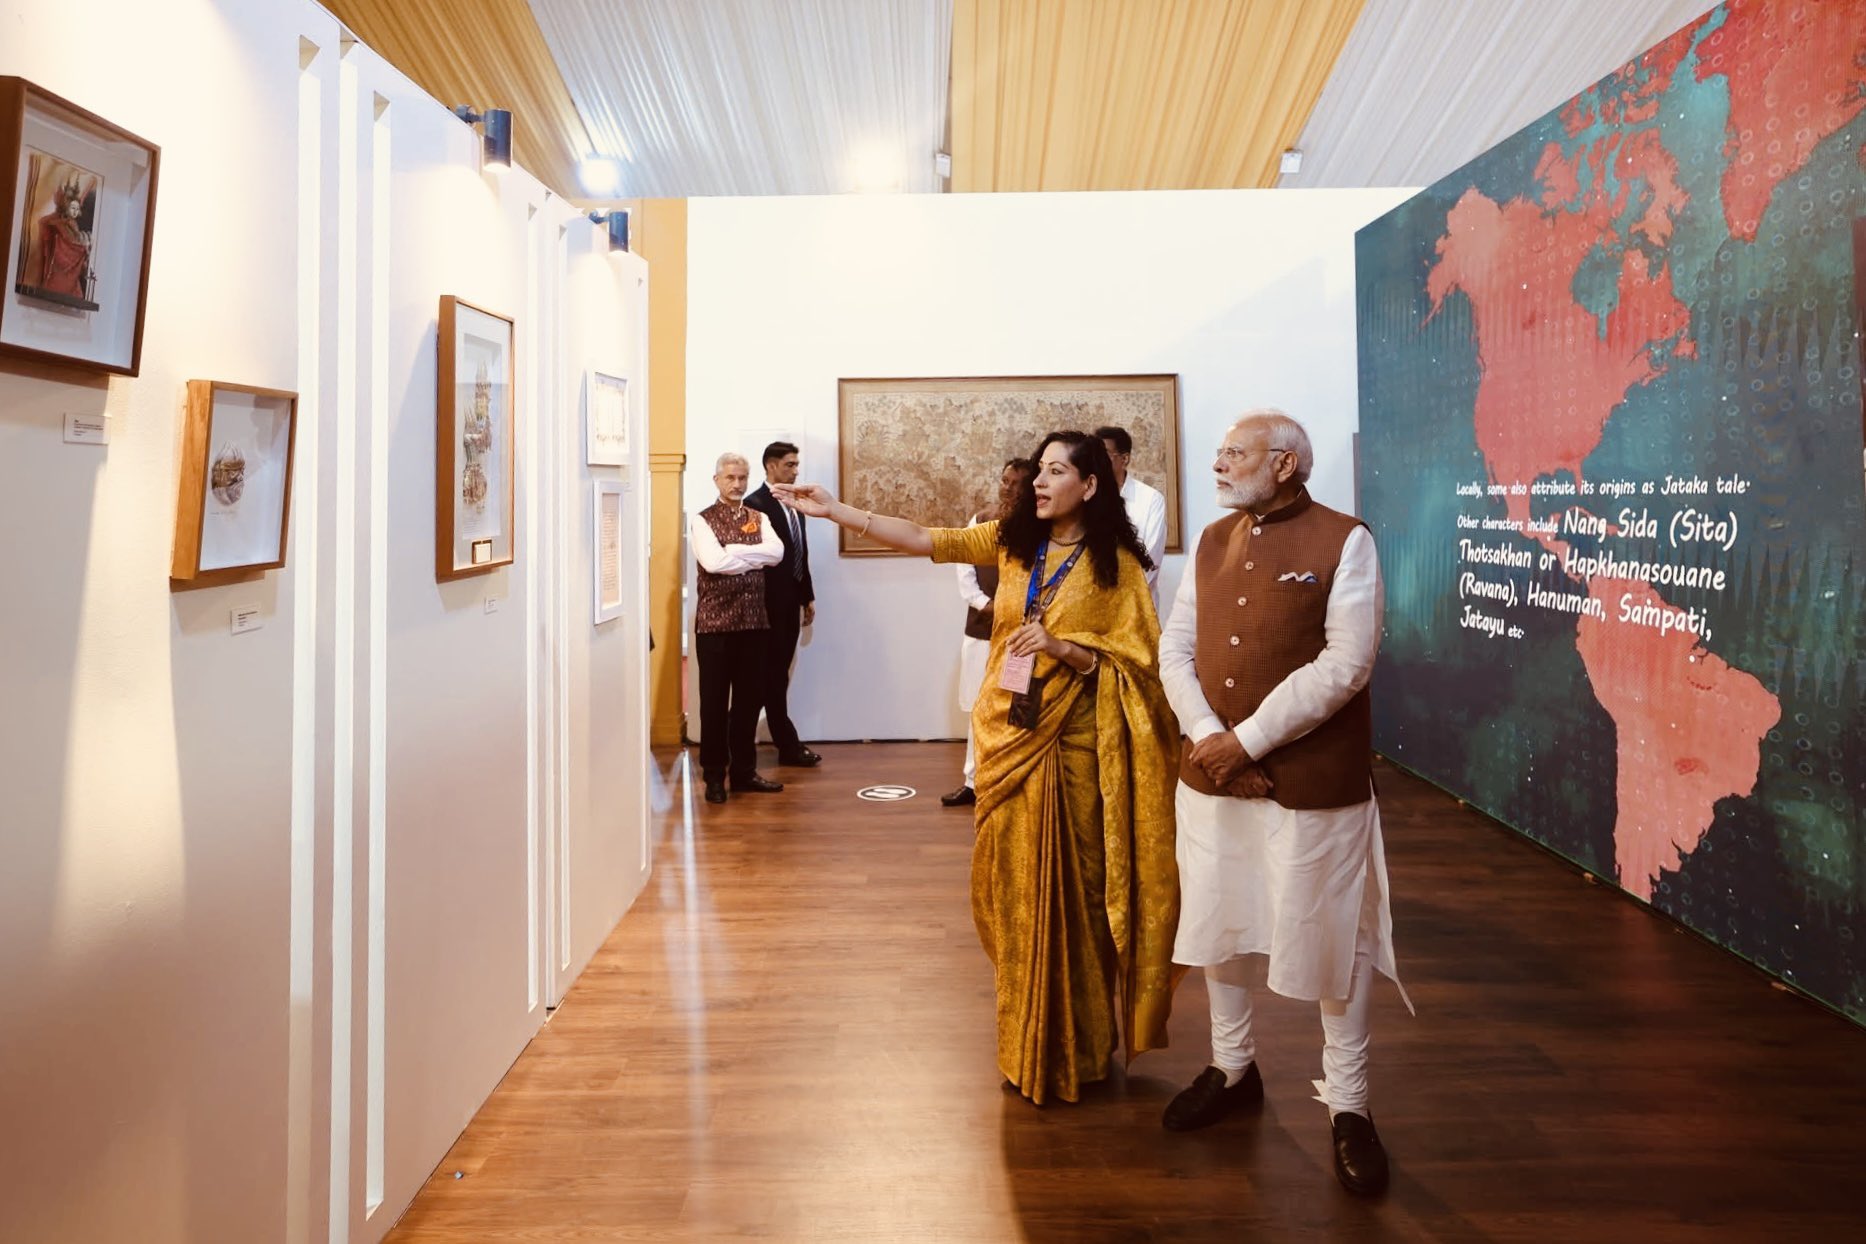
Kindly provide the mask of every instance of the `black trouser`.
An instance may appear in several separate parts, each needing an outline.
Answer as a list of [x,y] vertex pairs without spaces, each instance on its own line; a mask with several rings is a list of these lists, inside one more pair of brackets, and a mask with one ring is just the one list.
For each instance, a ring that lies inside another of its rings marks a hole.
[[730,777],[737,782],[751,778],[756,768],[756,725],[766,683],[764,671],[768,639],[766,630],[754,630],[695,634],[698,660],[702,740],[699,754],[704,781],[711,783]]
[[767,631],[766,684],[763,698],[765,718],[773,741],[782,757],[793,756],[801,747],[798,733],[788,714],[788,688],[791,670],[801,631],[800,606],[792,605],[768,606],[772,624]]

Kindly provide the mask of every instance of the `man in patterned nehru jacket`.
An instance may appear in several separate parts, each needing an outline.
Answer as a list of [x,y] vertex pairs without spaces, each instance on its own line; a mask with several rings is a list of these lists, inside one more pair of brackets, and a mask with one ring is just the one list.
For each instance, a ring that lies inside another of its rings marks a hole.
[[726,802],[728,774],[734,791],[776,792],[784,787],[756,773],[756,726],[766,689],[767,612],[763,569],[778,564],[784,554],[782,540],[764,514],[743,504],[750,476],[746,458],[729,452],[718,459],[714,478],[719,500],[694,515],[690,525],[690,543],[699,565],[695,630],[701,700],[701,764],[707,802]]
[[1162,680],[1186,738],[1177,794],[1177,847],[1182,903],[1173,961],[1204,969],[1212,1020],[1212,1064],[1167,1106],[1162,1123],[1174,1131],[1204,1127],[1264,1097],[1253,1038],[1245,955],[1268,956],[1267,987],[1283,996],[1320,1002],[1324,1076],[1315,1089],[1330,1111],[1336,1174],[1350,1191],[1372,1194],[1386,1187],[1389,1166],[1367,1104],[1368,1005],[1376,969],[1397,983],[1383,842],[1371,779],[1370,679],[1382,627],[1382,586],[1372,538],[1360,520],[1313,502],[1306,488],[1314,457],[1305,429],[1285,413],[1268,409],[1249,412],[1229,429],[1214,464],[1219,503],[1232,512],[1207,527],[1192,550],[1161,645]]

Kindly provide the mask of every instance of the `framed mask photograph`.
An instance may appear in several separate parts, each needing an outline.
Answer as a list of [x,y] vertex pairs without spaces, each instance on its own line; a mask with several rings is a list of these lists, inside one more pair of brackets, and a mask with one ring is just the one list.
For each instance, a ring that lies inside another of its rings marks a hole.
[[514,321],[452,296],[444,296],[440,304],[437,381],[437,581],[445,581],[487,572],[514,562],[514,428]]
[[159,148],[22,78],[0,76],[0,235],[5,245],[5,283],[0,288],[0,353],[134,377],[139,371],[147,293]]
[[180,482],[170,580],[197,586],[285,565],[298,396],[291,392],[206,380],[189,381],[180,463]]

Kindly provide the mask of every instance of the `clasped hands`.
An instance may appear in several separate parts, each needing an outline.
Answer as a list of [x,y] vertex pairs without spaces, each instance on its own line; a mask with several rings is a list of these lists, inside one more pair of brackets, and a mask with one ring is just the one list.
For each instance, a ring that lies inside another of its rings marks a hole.
[[1270,794],[1274,785],[1261,765],[1252,760],[1232,731],[1222,730],[1209,734],[1194,745],[1189,757],[1190,761],[1227,795],[1243,798],[1264,798]]

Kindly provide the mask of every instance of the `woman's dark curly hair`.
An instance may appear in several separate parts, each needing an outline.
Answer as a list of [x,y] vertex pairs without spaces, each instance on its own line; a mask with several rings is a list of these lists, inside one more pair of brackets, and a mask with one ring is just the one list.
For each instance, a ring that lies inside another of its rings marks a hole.
[[[1153,565],[1128,515],[1114,479],[1113,466],[1102,441],[1079,431],[1057,431],[1046,436],[1030,457],[1039,465],[1044,452],[1051,444],[1065,445],[1070,463],[1085,480],[1092,476],[1098,481],[1096,491],[1084,505],[1085,544],[1098,584],[1112,588],[1119,581],[1118,548],[1127,548],[1145,571]],[[1034,564],[1039,547],[1050,534],[1050,522],[1037,517],[1033,478],[1024,480],[1014,509],[1000,524],[997,542],[1027,567]]]

